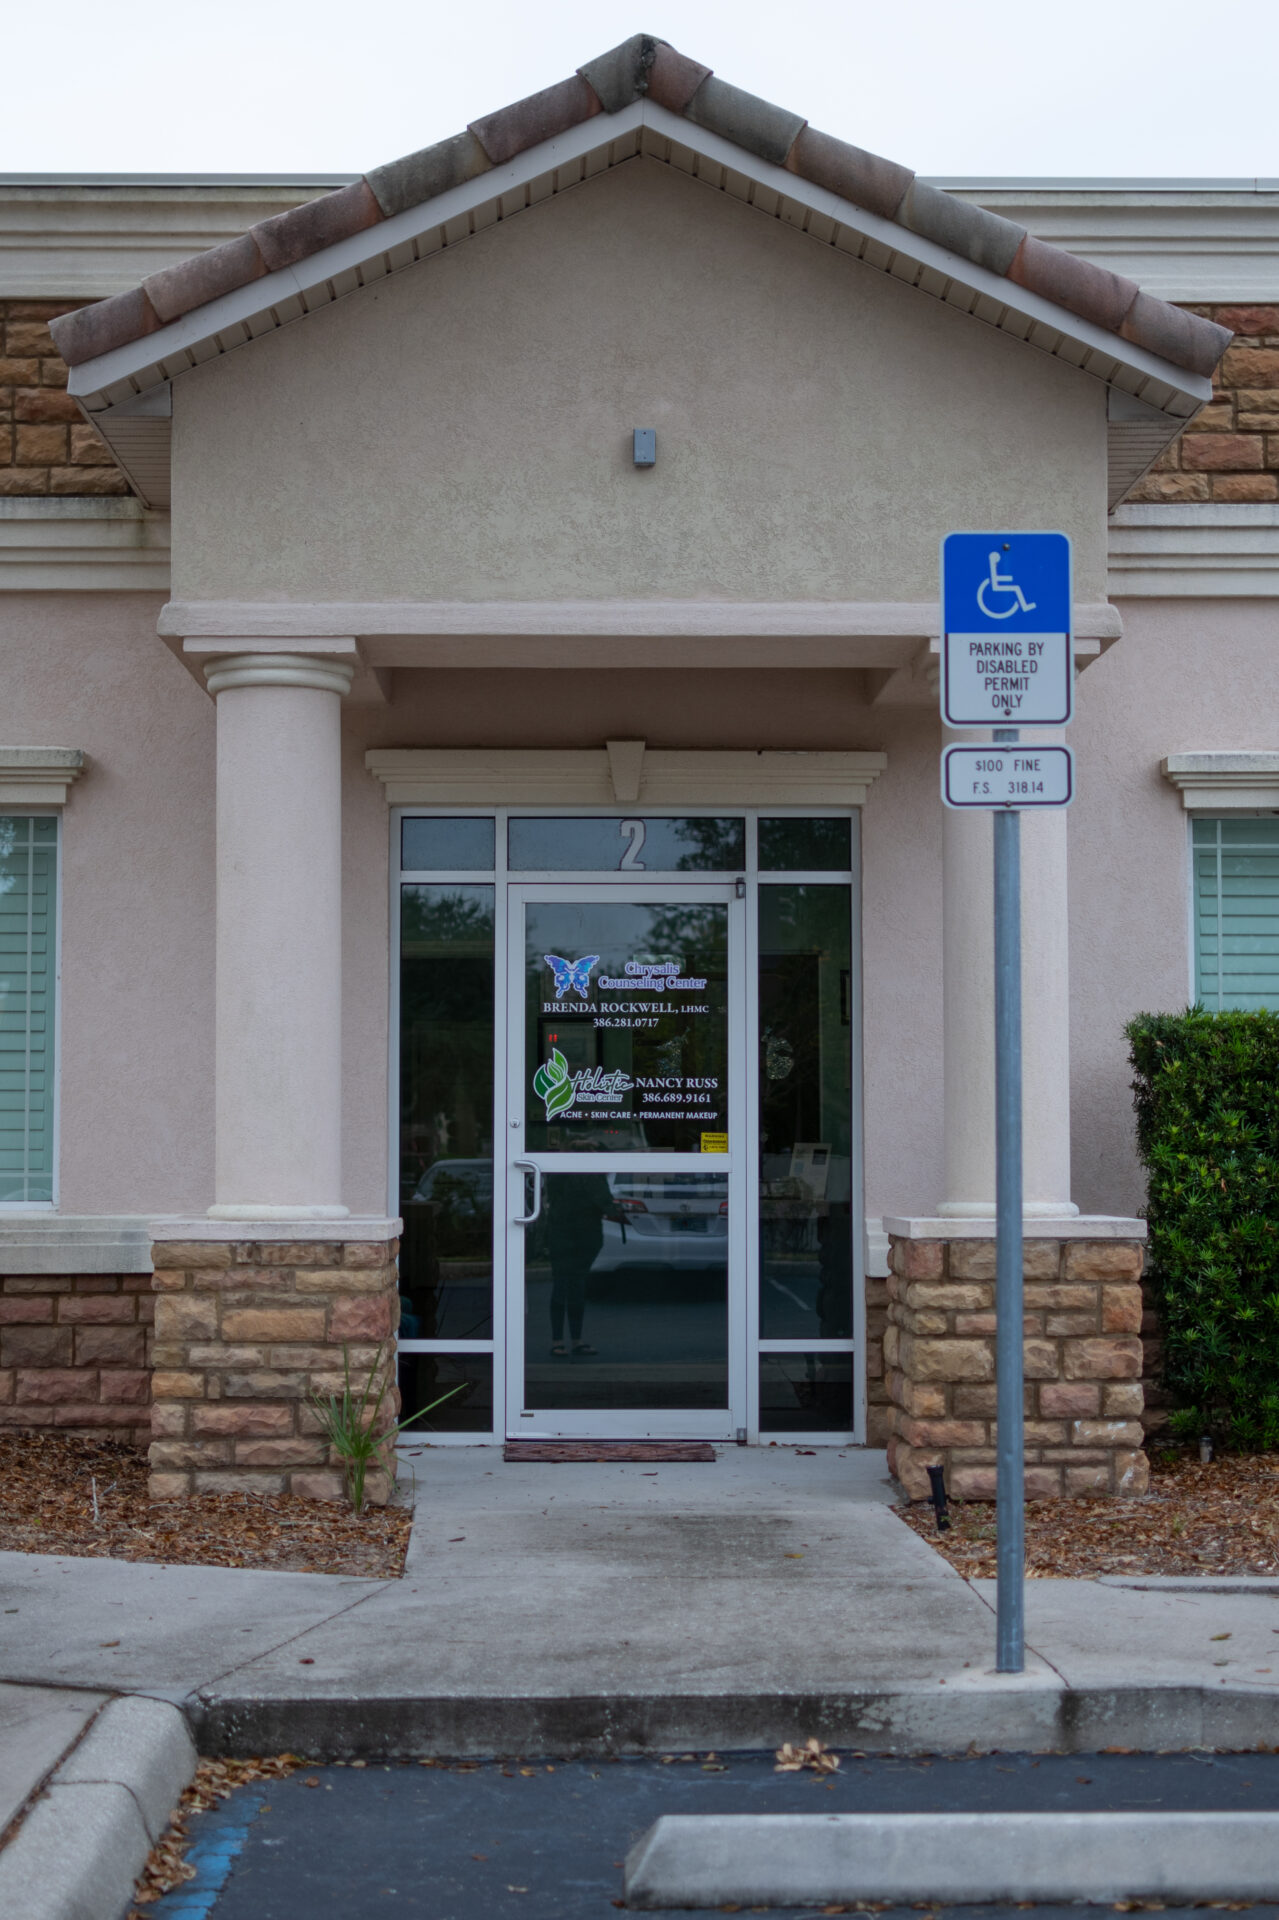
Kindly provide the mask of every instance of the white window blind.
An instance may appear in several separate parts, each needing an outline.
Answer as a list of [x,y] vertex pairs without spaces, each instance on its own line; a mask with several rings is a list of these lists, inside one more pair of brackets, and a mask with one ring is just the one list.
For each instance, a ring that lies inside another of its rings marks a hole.
[[1197,818],[1192,825],[1196,998],[1207,1010],[1279,1008],[1279,819]]
[[0,816],[0,1204],[52,1202],[53,1191],[54,1032],[56,992],[57,819],[49,817]]

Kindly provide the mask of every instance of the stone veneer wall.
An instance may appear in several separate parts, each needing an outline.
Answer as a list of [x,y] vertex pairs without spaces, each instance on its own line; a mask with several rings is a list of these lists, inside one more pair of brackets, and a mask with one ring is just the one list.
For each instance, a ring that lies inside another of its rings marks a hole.
[[1134,503],[1208,502],[1251,503],[1279,501],[1279,305],[1239,304],[1192,306],[1188,310],[1218,322],[1236,334],[1214,376],[1212,400],[1125,498]]
[[892,1412],[884,1353],[884,1338],[888,1323],[888,1280],[868,1275],[865,1281],[866,1321],[866,1394],[867,1398],[866,1445],[877,1448],[887,1446],[892,1429]]
[[[1143,1446],[1142,1245],[1136,1241],[1034,1238],[1025,1240],[1025,1488],[1028,1496],[1144,1493],[1149,1483]],[[973,1239],[927,1240],[892,1237],[885,1351],[892,1413],[888,1463],[911,1500],[928,1496],[927,1466],[942,1463],[949,1493],[958,1498],[993,1499],[996,1480],[995,1243]]]
[[[242,1491],[338,1500],[343,1495],[342,1472],[325,1439],[307,1394],[342,1391],[344,1345],[355,1384],[362,1384],[382,1348],[382,1369],[390,1382],[380,1410],[379,1427],[387,1430],[399,1411],[392,1337],[399,1320],[396,1256],[399,1242],[201,1240],[153,1246],[156,1301],[150,1491],[154,1499],[176,1499],[202,1492]],[[370,1473],[366,1497],[382,1503],[390,1496],[391,1474]]]
[[145,1447],[150,1440],[152,1294],[148,1274],[64,1276],[7,1276],[0,1280],[0,1427],[16,1430],[55,1430],[97,1439],[123,1439]]
[[97,430],[87,423],[67,389],[67,368],[52,341],[47,321],[85,305],[84,300],[10,300],[0,301],[0,495],[128,495],[129,484]]

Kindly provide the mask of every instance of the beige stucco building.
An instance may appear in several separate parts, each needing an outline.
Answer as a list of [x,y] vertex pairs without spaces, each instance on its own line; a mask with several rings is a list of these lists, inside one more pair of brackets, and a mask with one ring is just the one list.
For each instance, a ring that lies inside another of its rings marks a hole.
[[230,1485],[336,1490],[304,1393],[342,1366],[385,1364],[398,1327],[400,1390],[441,1440],[660,1437],[886,1443],[909,1491],[943,1457],[957,1491],[991,1488],[993,1111],[990,819],[941,807],[937,545],[949,529],[1061,529],[1073,547],[1076,803],[1023,821],[1029,1486],[1063,1492],[1143,1486],[1139,1206],[1123,1023],[1148,1008],[1264,1003],[1279,983],[1275,594],[1279,591],[1279,191],[1252,183],[924,182],[726,84],[664,44],[637,37],[556,87],[360,180],[0,182],[0,454],[0,1275],[0,1423],[145,1436],[158,1494]]

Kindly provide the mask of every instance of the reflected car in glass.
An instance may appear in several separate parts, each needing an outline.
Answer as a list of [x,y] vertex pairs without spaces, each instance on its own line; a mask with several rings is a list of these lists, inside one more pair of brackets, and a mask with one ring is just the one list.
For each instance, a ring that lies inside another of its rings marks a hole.
[[657,1265],[670,1270],[689,1271],[723,1267],[727,1257],[728,1209],[726,1176],[697,1173],[656,1175],[640,1172],[608,1175],[616,1213],[603,1221],[604,1242],[591,1267],[592,1276]]

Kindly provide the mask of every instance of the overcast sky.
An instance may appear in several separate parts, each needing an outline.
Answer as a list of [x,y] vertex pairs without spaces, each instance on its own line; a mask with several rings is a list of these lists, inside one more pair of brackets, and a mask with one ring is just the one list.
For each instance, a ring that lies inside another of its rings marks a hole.
[[[641,29],[662,36],[733,82],[807,116],[812,124],[932,175],[1279,176],[1279,118],[1270,107],[1279,49],[1279,7],[1205,8],[1200,0],[971,0],[784,0],[562,0],[550,9],[507,0],[337,2],[333,0],[223,0],[215,9],[62,0],[39,24],[39,58],[13,64],[0,123],[0,171],[13,172],[357,172],[458,130],[466,121],[568,75],[581,62]],[[10,53],[31,38],[10,18]]]

